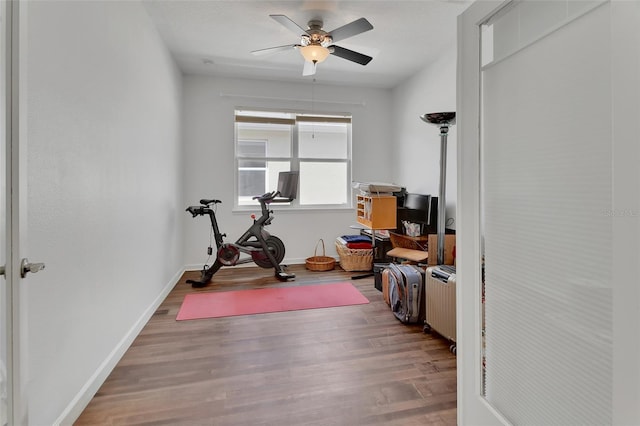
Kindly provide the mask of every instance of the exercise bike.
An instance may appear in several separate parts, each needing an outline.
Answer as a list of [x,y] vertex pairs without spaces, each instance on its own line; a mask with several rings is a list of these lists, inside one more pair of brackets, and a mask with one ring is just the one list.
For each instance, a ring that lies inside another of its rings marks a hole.
[[[216,199],[201,199],[199,206],[189,206],[186,210],[194,217],[208,215],[210,219],[216,246],[216,258],[212,266],[205,265],[202,271],[200,280],[186,280],[195,288],[204,287],[210,282],[214,274],[223,266],[234,266],[240,264],[253,262],[261,268],[275,268],[275,275],[279,280],[284,281],[295,278],[295,274],[286,272],[281,264],[285,254],[285,247],[283,242],[277,237],[268,233],[264,228],[273,221],[273,211],[269,210],[269,204],[274,203],[287,203],[294,200],[297,192],[298,172],[279,172],[278,191],[274,191],[252,198],[258,201],[261,207],[261,215],[258,219],[253,215],[253,223],[235,243],[226,243],[222,240],[227,236],[220,232],[215,213],[216,205],[222,202]],[[211,245],[208,249],[208,255],[214,254]],[[241,253],[250,256],[241,258]]]

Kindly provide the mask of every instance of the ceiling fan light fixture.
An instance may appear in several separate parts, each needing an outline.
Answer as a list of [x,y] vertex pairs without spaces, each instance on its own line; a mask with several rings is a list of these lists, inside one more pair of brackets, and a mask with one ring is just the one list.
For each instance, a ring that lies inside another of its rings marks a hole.
[[300,47],[300,52],[306,61],[314,63],[319,63],[324,61],[328,57],[330,53],[329,49],[320,45],[312,45],[314,44]]

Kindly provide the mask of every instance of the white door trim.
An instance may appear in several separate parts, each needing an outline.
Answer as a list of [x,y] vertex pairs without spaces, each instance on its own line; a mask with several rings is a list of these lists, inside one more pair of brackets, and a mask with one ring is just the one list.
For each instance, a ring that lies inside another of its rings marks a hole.
[[19,95],[24,80],[21,76],[23,56],[20,51],[22,37],[21,32],[20,2],[16,1],[3,2],[6,8],[6,58],[6,78],[5,82],[6,98],[6,116],[7,172],[6,176],[7,204],[7,257],[6,261],[7,295],[7,328],[9,344],[8,357],[8,390],[9,396],[8,423],[12,425],[26,425],[28,412],[26,401],[26,327],[24,302],[20,285],[22,279],[20,268],[26,222],[25,198],[26,194],[26,160],[21,140],[23,126],[21,110],[22,106]]
[[480,75],[480,24],[510,1],[477,1],[458,17],[457,106],[458,110],[457,193],[457,207],[456,211],[458,264],[457,269],[457,387],[458,403],[457,424],[462,425],[498,425],[509,423],[489,406],[482,395],[482,364],[481,309],[480,208]]

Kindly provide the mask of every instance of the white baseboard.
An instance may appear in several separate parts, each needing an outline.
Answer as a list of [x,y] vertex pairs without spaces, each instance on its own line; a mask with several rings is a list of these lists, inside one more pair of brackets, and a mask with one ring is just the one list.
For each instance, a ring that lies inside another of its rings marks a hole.
[[147,323],[153,314],[166,298],[171,291],[182,276],[185,270],[183,268],[177,272],[165,286],[148,308],[141,314],[139,318],[93,374],[53,424],[62,426],[72,425],[78,418],[125,353]]

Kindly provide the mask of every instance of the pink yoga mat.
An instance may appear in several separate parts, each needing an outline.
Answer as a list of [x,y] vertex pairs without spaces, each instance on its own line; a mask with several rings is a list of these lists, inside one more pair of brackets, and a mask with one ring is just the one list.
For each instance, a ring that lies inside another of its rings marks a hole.
[[350,282],[341,282],[315,285],[306,285],[290,287],[281,287],[221,292],[195,293],[186,296],[175,320],[186,320],[255,314],[343,306],[370,303]]

